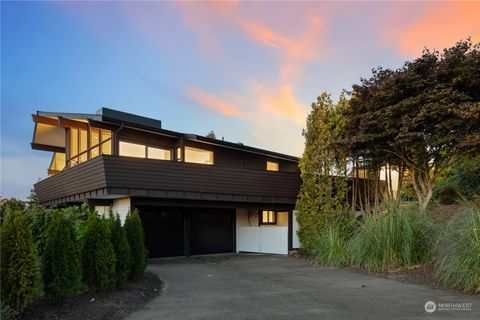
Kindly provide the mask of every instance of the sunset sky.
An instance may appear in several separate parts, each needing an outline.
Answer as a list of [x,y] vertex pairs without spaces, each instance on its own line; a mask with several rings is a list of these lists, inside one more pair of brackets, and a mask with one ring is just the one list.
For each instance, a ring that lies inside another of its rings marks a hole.
[[470,35],[475,42],[480,41],[480,2],[251,2],[212,2],[198,3],[176,2],[39,2],[1,2],[1,195],[25,198],[34,182],[46,175],[52,153],[30,150],[33,127],[31,116],[36,110],[93,113],[102,106],[160,119],[165,129],[204,135],[213,129],[218,138],[298,156],[302,153],[304,142],[301,133],[311,104],[322,91],[330,92],[336,100],[342,89],[348,89],[362,77],[368,77],[373,67],[398,68],[404,61],[417,57],[424,47],[442,49]]

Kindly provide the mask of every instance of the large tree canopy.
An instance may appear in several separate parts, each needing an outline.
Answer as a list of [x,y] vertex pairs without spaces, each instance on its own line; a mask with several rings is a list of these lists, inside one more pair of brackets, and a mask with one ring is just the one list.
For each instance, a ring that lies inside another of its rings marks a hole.
[[480,44],[473,45],[471,40],[459,42],[453,47],[441,52],[425,50],[421,57],[411,62],[406,62],[403,67],[395,71],[379,68],[374,70],[371,79],[362,79],[360,83],[352,87],[350,103],[343,113],[346,119],[344,143],[352,155],[392,164],[400,163],[405,165],[411,174],[412,182],[422,208],[425,208],[431,198],[436,179],[440,173],[454,161],[456,154],[467,152],[478,152],[480,148]]

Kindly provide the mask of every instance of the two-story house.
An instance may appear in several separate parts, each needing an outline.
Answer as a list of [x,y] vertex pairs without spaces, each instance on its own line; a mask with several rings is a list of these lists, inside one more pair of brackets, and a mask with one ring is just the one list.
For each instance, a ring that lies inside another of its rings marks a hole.
[[100,213],[106,212],[110,207],[124,219],[128,211],[138,208],[143,222],[147,247],[151,257],[160,257],[232,252],[259,252],[287,254],[288,250],[299,246],[295,231],[296,225],[293,211],[300,185],[298,158],[287,155],[220,140],[162,129],[161,121],[106,108],[102,108],[95,114],[40,112],[32,116],[35,126],[32,144],[33,149],[49,151],[53,153],[48,173],[49,177],[34,185],[41,204],[61,206],[79,204],[86,201]]

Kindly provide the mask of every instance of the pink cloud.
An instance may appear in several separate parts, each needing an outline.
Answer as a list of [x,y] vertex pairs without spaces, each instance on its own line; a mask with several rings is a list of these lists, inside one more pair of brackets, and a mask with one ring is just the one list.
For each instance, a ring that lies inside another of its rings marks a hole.
[[480,41],[480,2],[440,2],[428,4],[422,15],[408,25],[395,31],[390,40],[397,42],[398,52],[403,55],[415,56],[420,54],[424,47],[431,49],[443,50],[443,48],[452,46],[461,39],[465,39],[470,35],[475,42]]
[[256,84],[256,92],[260,107],[267,113],[276,115],[282,117],[299,125],[304,125],[307,113],[305,104],[298,101],[294,94],[294,90],[292,85],[288,84],[281,85],[278,89],[272,89],[263,84]]
[[239,116],[241,113],[234,106],[222,99],[213,94],[206,92],[200,88],[195,86],[191,86],[187,88],[187,95],[195,102],[206,109],[214,111],[222,114],[226,116]]

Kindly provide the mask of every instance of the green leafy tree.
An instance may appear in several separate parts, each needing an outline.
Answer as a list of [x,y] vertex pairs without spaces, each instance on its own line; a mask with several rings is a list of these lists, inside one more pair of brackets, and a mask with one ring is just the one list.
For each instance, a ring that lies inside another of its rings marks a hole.
[[348,188],[345,175],[346,165],[346,155],[336,142],[342,133],[343,121],[341,111],[348,105],[345,96],[341,96],[338,104],[334,104],[329,94],[323,93],[312,106],[312,110],[307,119],[307,127],[303,134],[305,138],[305,149],[299,164],[301,171],[302,182],[296,207],[298,211],[297,218],[299,225],[298,235],[304,249],[309,252],[313,251],[316,238],[328,221],[337,216],[345,213],[349,206],[346,197]]
[[147,258],[147,251],[145,245],[144,231],[140,217],[137,208],[131,213],[129,213],[126,219],[124,227],[126,236],[130,247],[131,257],[131,261],[129,278],[134,279],[138,278],[142,276],[146,268]]
[[420,58],[406,63],[403,67],[395,71],[379,68],[373,71],[373,76],[369,79],[362,79],[361,83],[353,86],[349,106],[344,113],[346,120],[345,131],[345,141],[351,154],[365,154],[370,157],[388,163],[400,163],[407,168],[421,208],[425,209],[431,198],[436,181],[440,174],[452,164],[458,154],[479,152],[480,145],[480,44],[473,45],[471,40],[458,42],[454,47],[446,49],[442,52],[425,50]]
[[90,288],[98,288],[103,289],[113,287],[116,283],[115,271],[116,261],[115,253],[113,248],[108,220],[101,218],[92,210],[89,216],[82,234],[82,256],[83,278],[84,283]]
[[72,221],[66,217],[60,210],[56,210],[52,216],[47,234],[43,257],[43,271],[44,291],[47,297],[54,303],[62,303],[66,298],[75,295],[81,288],[81,272],[80,251],[78,246]]
[[3,222],[0,229],[1,259],[1,297],[2,305],[5,305],[17,312],[21,312],[33,301],[36,270],[36,252],[30,228],[25,218],[24,212],[13,206],[6,209]]
[[113,215],[111,211],[109,216],[111,235],[111,240],[115,254],[116,258],[116,262],[115,271],[116,275],[115,278],[118,284],[120,284],[128,279],[129,271],[130,273],[131,260],[130,247],[126,237],[125,232],[121,224],[120,219],[118,215]]
[[206,136],[207,138],[216,139],[216,136],[213,130],[211,130]]

